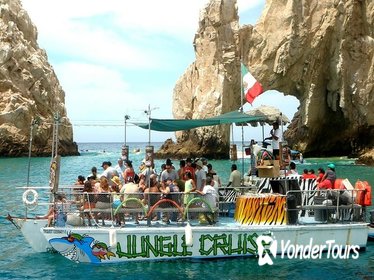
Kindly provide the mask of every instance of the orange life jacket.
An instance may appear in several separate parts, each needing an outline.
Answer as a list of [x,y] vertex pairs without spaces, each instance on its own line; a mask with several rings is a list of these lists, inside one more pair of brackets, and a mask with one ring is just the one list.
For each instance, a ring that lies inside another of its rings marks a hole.
[[343,184],[343,179],[339,178],[337,178],[334,182],[333,189],[340,190],[346,189],[345,188],[345,186]]
[[371,206],[372,202],[372,196],[371,187],[367,181],[364,181],[365,187],[365,191],[366,189],[364,201],[365,206]]
[[367,181],[362,181],[358,180],[355,185],[356,195],[355,203],[358,204],[362,206],[370,206],[371,204],[372,195],[371,194],[371,187]]

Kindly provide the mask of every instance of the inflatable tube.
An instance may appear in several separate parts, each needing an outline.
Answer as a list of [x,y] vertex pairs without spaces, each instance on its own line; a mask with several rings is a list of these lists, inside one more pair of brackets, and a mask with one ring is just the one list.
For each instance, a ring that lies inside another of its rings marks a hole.
[[170,199],[162,199],[158,201],[150,208],[150,209],[147,215],[147,217],[151,217],[152,214],[155,209],[161,204],[165,203],[169,203],[175,206],[181,214],[182,216],[183,214],[183,209],[174,201]]
[[184,215],[185,220],[187,217],[188,211],[191,204],[196,202],[199,201],[203,202],[209,209],[211,212],[212,213],[214,214],[214,211],[210,205],[207,201],[200,197],[196,197],[192,199],[191,199],[188,203],[185,208]]
[[[38,202],[38,193],[33,189],[27,189],[23,194],[23,203],[28,207],[36,207]],[[30,198],[31,196],[31,200]]]
[[123,206],[125,207],[127,202],[133,201],[138,203],[142,208],[144,212],[144,215],[147,215],[147,210],[146,208],[140,199],[136,198],[128,198],[124,200],[116,209],[114,213],[115,216],[117,213],[122,207]]

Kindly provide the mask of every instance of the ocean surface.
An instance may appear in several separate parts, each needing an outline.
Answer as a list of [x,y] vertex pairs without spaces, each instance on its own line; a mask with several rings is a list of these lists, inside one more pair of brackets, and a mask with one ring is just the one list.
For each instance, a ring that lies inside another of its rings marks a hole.
[[[288,259],[275,258],[273,265],[259,266],[256,257],[197,261],[186,260],[155,262],[133,262],[111,265],[102,265],[76,264],[68,261],[58,254],[44,253],[35,253],[27,243],[19,231],[8,221],[4,218],[9,212],[13,215],[24,215],[24,207],[22,203],[22,195],[24,190],[16,187],[23,187],[27,185],[28,167],[30,166],[29,182],[30,186],[48,186],[50,157],[44,158],[23,158],[0,158],[0,279],[149,279],[303,279],[374,279],[374,242],[369,242],[366,251],[361,251],[358,259],[327,259],[326,255],[322,259],[312,260]],[[87,176],[94,165],[98,168],[98,173],[102,172],[101,163],[108,160],[115,165],[121,153],[121,143],[79,143],[80,156],[70,157],[62,157],[60,184],[65,185],[74,184],[78,175]],[[319,166],[324,168],[332,161],[336,166],[337,176],[341,178],[348,178],[353,185],[357,179],[366,180],[374,187],[374,167],[370,167],[354,164],[354,160],[343,158],[329,158],[319,159],[307,158],[304,163],[296,166],[300,174],[304,168],[317,170]],[[210,162],[219,175],[223,184],[227,184],[232,162],[228,160],[215,160]],[[144,148],[147,143],[128,143],[130,150],[130,157],[136,170],[144,156]],[[248,171],[249,160],[238,159],[238,171]],[[164,160],[155,160],[156,167],[158,171]],[[156,151],[161,143],[153,143]],[[177,168],[179,163],[176,158],[173,162]],[[134,153],[137,148],[141,149],[141,153]]]

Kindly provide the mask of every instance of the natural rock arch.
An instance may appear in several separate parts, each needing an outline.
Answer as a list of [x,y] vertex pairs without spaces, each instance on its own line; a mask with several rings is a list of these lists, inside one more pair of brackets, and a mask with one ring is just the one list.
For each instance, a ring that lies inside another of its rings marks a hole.
[[[175,118],[202,118],[226,112],[238,108],[240,97],[240,56],[254,76],[262,83],[265,90],[274,89],[294,96],[300,100],[300,108],[286,134],[295,147],[310,155],[339,155],[348,154],[374,146],[374,111],[369,110],[374,102],[373,94],[374,50],[374,2],[354,0],[341,1],[337,0],[315,1],[267,1],[261,17],[255,26],[247,25],[239,28],[236,1],[213,0],[201,11],[199,26],[194,42],[196,60],[178,81],[174,91],[173,113]],[[228,137],[229,133],[227,128],[205,128],[177,134],[177,145],[173,148],[176,154],[187,145],[195,144],[202,155],[212,153],[209,141],[222,148],[214,155],[221,157],[228,156]],[[185,104],[192,104],[191,108]]]

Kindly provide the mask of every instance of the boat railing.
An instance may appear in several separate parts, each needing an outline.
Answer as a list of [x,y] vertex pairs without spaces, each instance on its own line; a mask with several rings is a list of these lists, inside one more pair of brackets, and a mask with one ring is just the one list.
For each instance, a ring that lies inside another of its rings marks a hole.
[[[197,193],[191,193],[186,200],[184,192],[173,192],[166,198],[161,196],[161,192],[107,193],[109,197],[107,208],[97,208],[95,204],[90,207],[85,207],[85,202],[96,202],[99,193],[82,193],[82,186],[72,186],[60,186],[59,192],[64,193],[66,202],[65,209],[67,215],[83,219],[88,215],[93,217],[103,212],[109,220],[115,221],[118,215],[122,215],[126,218],[133,218],[135,214],[147,220],[151,219],[156,215],[160,220],[162,215],[167,214],[174,218],[183,219],[197,218],[201,213],[211,213],[216,216],[234,216],[237,198],[246,194],[257,196],[265,193],[256,193],[254,189],[244,187],[236,188],[228,187],[218,188],[219,198],[215,205],[209,205],[204,197]],[[355,196],[359,190],[328,190],[308,189],[306,190],[289,190],[283,194],[286,198],[285,209],[287,213],[289,224],[308,222],[356,222],[365,220],[365,207],[355,203]],[[31,189],[41,194],[37,204],[30,203],[25,207],[26,215],[37,215],[48,213],[48,208],[54,206],[54,200],[50,200],[51,194],[49,187],[39,187],[25,188],[21,187],[27,191]]]
[[[17,208],[23,210],[25,214],[25,218],[38,216],[42,216],[47,213],[49,208],[54,205],[54,195],[51,190],[50,186],[29,186],[27,187],[17,187],[15,188],[23,191],[22,199],[24,208],[17,206]],[[73,208],[74,205],[77,205],[77,195],[79,195],[79,191],[82,190],[82,186],[74,185],[67,185],[65,186],[60,186],[57,193],[61,193],[65,196],[68,206]]]
[[335,223],[340,222],[360,222],[365,221],[365,207],[355,203],[355,198],[359,190],[340,190],[330,189],[326,190],[322,189],[320,190],[289,190],[286,194],[287,199],[286,206],[286,210],[288,214],[288,223],[293,224],[307,221],[309,222],[313,221],[318,222],[331,222]]
[[[36,191],[33,193],[28,193],[32,196],[38,195],[37,196],[35,203],[25,203],[25,198],[24,201],[25,216],[40,215],[48,211],[48,208],[54,204],[53,195],[49,186],[34,186],[30,187],[18,187],[16,188],[24,190],[24,194],[29,190]],[[218,194],[217,211],[221,214],[228,214],[229,210],[235,208],[235,202],[237,197],[248,192],[254,192],[256,188],[249,188],[246,186],[236,188],[230,187],[223,187],[218,189]],[[83,192],[82,194],[83,186],[77,185],[65,185],[59,187],[58,193],[63,193],[69,206],[69,212],[75,212],[83,206]],[[161,193],[157,192],[153,193],[149,192],[150,193],[141,193],[142,199],[142,203],[147,206],[151,206],[161,198]],[[152,211],[159,212],[178,212],[178,207],[167,207],[161,203],[161,205]],[[183,207],[184,195],[183,191],[176,193],[170,194],[180,207]],[[135,193],[117,194],[111,193],[111,203],[115,202],[115,197],[122,196],[138,196],[140,195]],[[127,211],[132,212],[139,211],[138,207],[130,206],[136,202],[132,201],[129,205],[124,205]],[[204,208],[202,207],[196,207],[197,204],[203,206],[203,202],[192,204],[189,208],[189,212],[198,212],[197,208]],[[192,196],[200,197],[198,193],[193,193]],[[35,197],[30,197],[27,202],[31,202]],[[201,209],[199,210],[206,211],[206,209]],[[92,211],[98,211],[97,209]]]
[[165,196],[158,192],[128,192],[124,193],[82,193],[80,194],[83,200],[81,205],[95,198],[95,202],[100,201],[100,196],[111,195],[106,208],[98,208],[97,205],[92,205],[93,207],[83,209],[83,212],[92,214],[99,213],[110,213],[113,220],[117,214],[129,214],[134,213],[143,214],[147,219],[159,213],[175,213],[179,212],[186,219],[188,219],[188,214],[194,212],[218,212],[218,200],[215,205],[211,205],[199,194],[195,192],[190,193],[185,200],[185,192],[173,192]]
[[[63,210],[68,222],[73,219],[72,225],[78,225],[83,224],[84,219],[88,216],[95,218],[101,215],[110,220],[115,221],[120,216],[127,218],[137,215],[147,220],[156,215],[160,217],[170,213],[170,217],[176,217],[181,220],[187,220],[194,217],[200,213],[211,213],[215,216],[218,211],[218,200],[215,205],[211,205],[199,194],[195,192],[188,195],[188,201],[185,197],[184,192],[173,192],[165,197],[159,192],[133,192],[117,193],[113,192],[105,193],[92,193],[82,192],[82,187],[74,185],[72,186],[60,186],[57,194],[63,194],[64,200]],[[45,217],[51,207],[56,207],[56,199],[50,199],[53,195],[49,187],[21,187],[25,192],[32,191],[27,195],[33,195],[34,197],[27,199],[28,203],[24,203],[25,209],[26,217]],[[102,208],[98,208],[98,201],[102,201],[101,197],[105,197],[107,204]]]

